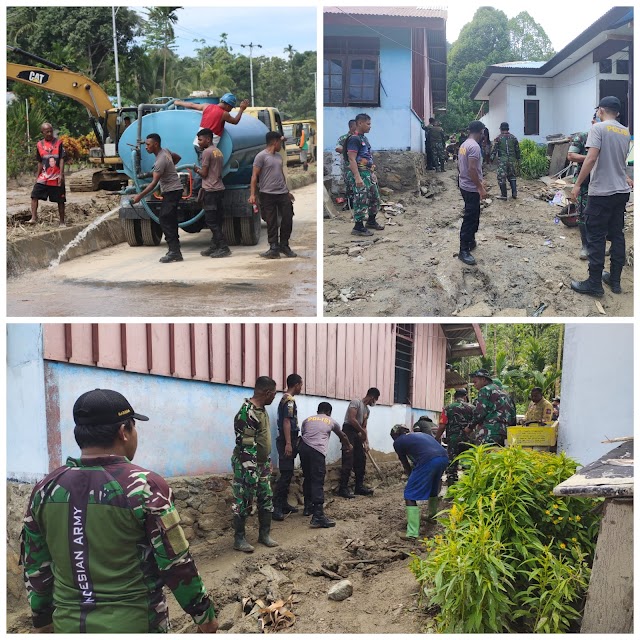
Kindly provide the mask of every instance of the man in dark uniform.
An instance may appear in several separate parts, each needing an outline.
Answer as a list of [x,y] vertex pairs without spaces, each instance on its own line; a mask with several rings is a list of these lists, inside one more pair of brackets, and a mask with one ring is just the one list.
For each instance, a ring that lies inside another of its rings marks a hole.
[[468,395],[466,389],[457,389],[454,394],[454,401],[444,409],[444,421],[438,428],[435,437],[439,443],[445,429],[449,465],[447,469],[447,484],[450,486],[458,481],[458,463],[453,460],[468,447],[468,439],[464,430],[471,424],[473,415],[474,407],[468,403]]
[[421,127],[425,133],[425,144],[426,166],[427,170],[434,170],[434,161],[433,154],[431,146],[430,135],[431,131],[435,124],[435,118],[430,117],[427,125],[423,122],[421,122]]
[[23,526],[21,559],[34,628],[41,633],[166,633],[169,629],[169,614],[163,587],[169,587],[182,608],[198,626],[198,632],[215,633],[218,625],[214,608],[191,554],[173,500],[172,490],[161,476],[131,462],[137,450],[138,436],[136,421],[147,421],[148,417],[136,413],[123,395],[114,390],[96,389],[80,395],[73,406],[74,436],[82,452],[79,458],[69,457],[65,464],[37,483],[31,495]]
[[506,393],[496,385],[488,371],[484,369],[480,369],[470,374],[474,385],[478,392],[470,426],[465,429],[466,435],[471,435],[474,428],[472,439],[478,444],[493,444],[504,446],[507,434],[506,430],[512,419],[512,410],[511,403]]
[[280,474],[274,492],[274,503],[273,520],[283,521],[285,514],[298,513],[298,508],[288,503],[288,491],[294,471],[295,459],[298,454],[299,438],[300,440],[297,412],[297,407],[294,396],[301,393],[303,382],[302,377],[294,373],[287,376],[287,388],[282,397],[278,407],[277,418],[278,434],[276,443],[279,459],[278,465]]
[[431,127],[429,134],[429,141],[431,149],[432,161],[435,167],[436,172],[445,172],[446,156],[445,148],[446,140],[444,131],[440,125],[436,120]]
[[507,200],[507,190],[506,181],[508,180],[511,186],[512,198],[517,198],[517,186],[516,182],[517,170],[517,164],[520,160],[521,155],[518,141],[516,137],[509,132],[509,124],[503,121],[500,126],[500,135],[495,138],[490,156],[492,162],[497,154],[499,161],[497,173],[497,178],[501,193],[497,198],[503,200]]

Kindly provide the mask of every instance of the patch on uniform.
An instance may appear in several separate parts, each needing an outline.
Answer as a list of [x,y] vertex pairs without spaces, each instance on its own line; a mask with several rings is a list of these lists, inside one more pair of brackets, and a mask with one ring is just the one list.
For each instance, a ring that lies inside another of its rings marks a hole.
[[168,530],[177,525],[180,521],[180,517],[176,509],[174,509],[159,518],[163,529]]
[[171,529],[166,531],[166,537],[174,553],[177,554],[184,552],[190,547],[181,526],[175,526]]
[[294,400],[290,400],[287,404],[288,413],[288,417],[294,417],[295,413],[295,402]]

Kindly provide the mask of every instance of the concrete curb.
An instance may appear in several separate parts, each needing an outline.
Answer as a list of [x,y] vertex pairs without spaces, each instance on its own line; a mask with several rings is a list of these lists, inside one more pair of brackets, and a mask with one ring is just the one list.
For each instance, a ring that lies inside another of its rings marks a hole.
[[316,168],[310,166],[309,171],[302,174],[297,175],[289,177],[289,187],[292,191],[314,183],[316,182],[317,173]]

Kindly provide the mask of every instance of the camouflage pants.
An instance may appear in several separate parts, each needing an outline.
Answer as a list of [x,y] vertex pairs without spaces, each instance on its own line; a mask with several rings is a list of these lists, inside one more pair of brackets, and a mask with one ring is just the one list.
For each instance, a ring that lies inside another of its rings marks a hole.
[[506,427],[497,423],[486,423],[477,428],[473,434],[476,444],[494,444],[504,446],[506,438]]
[[355,179],[352,171],[348,168],[346,173],[347,181],[347,188],[353,195],[353,203],[354,219],[356,223],[364,220],[367,213],[370,220],[373,220],[377,214],[380,202],[380,198],[377,185],[374,181],[374,175],[371,171],[360,169],[360,176],[365,184],[361,187],[357,187],[355,183]]
[[433,160],[436,167],[443,167],[446,161],[446,154],[444,145],[440,143],[434,145],[431,149]]
[[578,224],[583,225],[585,224],[585,220],[584,213],[587,207],[588,201],[588,189],[584,191],[581,189],[577,199],[576,205],[578,214]]
[[256,462],[255,446],[252,453],[251,449],[245,451],[238,457],[233,455],[231,459],[233,471],[232,491],[234,500],[232,506],[232,514],[247,517],[250,513],[254,498],[257,500],[259,510],[273,512],[272,493],[270,478],[270,459],[262,463]]
[[505,184],[506,186],[506,181],[509,180],[516,179],[516,164],[513,162],[504,162],[500,161],[497,171],[497,176],[498,184],[501,185]]
[[449,461],[449,465],[446,471],[447,478],[452,481],[457,481],[458,477],[457,475],[458,463],[454,461],[457,456],[468,448],[468,443],[465,437],[460,433],[453,433],[455,434],[448,435],[447,450]]

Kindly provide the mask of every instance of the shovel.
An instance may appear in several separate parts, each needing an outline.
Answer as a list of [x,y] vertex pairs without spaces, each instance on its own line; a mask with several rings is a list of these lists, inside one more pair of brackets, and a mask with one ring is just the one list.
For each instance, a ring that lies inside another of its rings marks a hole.
[[366,454],[376,470],[381,480],[382,480],[386,479],[380,468],[376,462],[373,458],[369,450],[367,450]]

